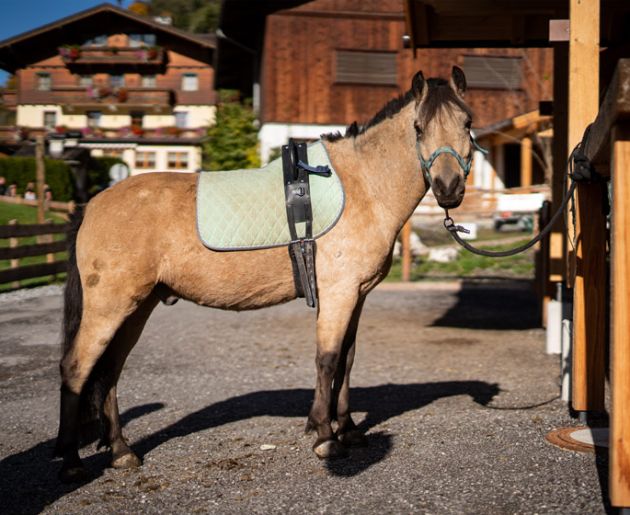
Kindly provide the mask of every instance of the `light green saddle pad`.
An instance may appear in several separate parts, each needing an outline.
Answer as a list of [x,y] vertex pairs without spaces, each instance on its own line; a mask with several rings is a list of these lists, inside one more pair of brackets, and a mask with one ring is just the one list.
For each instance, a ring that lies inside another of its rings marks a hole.
[[[281,156],[263,168],[226,171],[199,172],[197,189],[197,230],[203,244],[213,250],[226,251],[260,249],[288,245],[291,241],[286,212],[282,160]],[[314,239],[323,235],[335,225],[342,213],[345,200],[342,184],[332,166],[324,145],[319,141],[307,147],[308,163],[313,166],[328,165],[333,173],[329,178],[311,174],[309,178],[313,219],[312,231]],[[305,223],[297,223],[296,227],[298,236],[304,237]]]

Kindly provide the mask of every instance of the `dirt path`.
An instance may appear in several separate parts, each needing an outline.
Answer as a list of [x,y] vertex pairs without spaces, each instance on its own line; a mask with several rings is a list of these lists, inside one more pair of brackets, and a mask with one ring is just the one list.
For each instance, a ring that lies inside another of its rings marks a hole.
[[[145,458],[140,470],[116,471],[107,468],[107,453],[88,448],[82,453],[95,480],[81,487],[61,487],[55,478],[60,463],[50,461],[56,429],[58,404],[58,337],[61,297],[56,295],[0,303],[0,503],[4,513],[269,513],[600,513],[604,511],[595,456],[559,450],[546,443],[543,436],[554,427],[574,424],[558,399],[558,359],[544,355],[544,332],[536,327],[534,299],[524,284],[480,285],[465,283],[402,286],[387,285],[370,295],[363,316],[353,380],[353,407],[371,442],[368,448],[353,450],[349,459],[321,463],[310,450],[313,438],[302,433],[314,383],[314,314],[300,301],[258,312],[236,313],[209,310],[183,302],[156,310],[123,373],[119,393],[127,434],[133,448]],[[276,446],[274,450],[260,450],[263,444]]]

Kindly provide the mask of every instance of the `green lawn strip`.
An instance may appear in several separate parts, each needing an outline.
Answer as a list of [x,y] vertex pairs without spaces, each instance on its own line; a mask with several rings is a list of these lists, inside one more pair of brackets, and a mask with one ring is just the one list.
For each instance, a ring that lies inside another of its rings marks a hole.
[[[33,224],[37,223],[37,208],[30,206],[4,203],[0,201],[0,225],[6,225],[10,220],[15,219],[21,224]],[[55,223],[63,223],[66,221],[62,215],[49,211],[44,214],[47,219],[51,219]]]
[[[455,261],[444,263],[429,261],[425,258],[420,258],[413,264],[411,274],[411,281],[430,279],[455,278],[477,276],[496,276],[514,278],[532,278],[534,274],[534,250],[531,249],[515,256],[494,258],[473,254],[461,248]],[[400,259],[395,259],[386,281],[401,281],[401,266]],[[524,244],[528,240],[524,240],[506,245],[485,246],[478,243],[479,247],[488,250],[506,250]]]

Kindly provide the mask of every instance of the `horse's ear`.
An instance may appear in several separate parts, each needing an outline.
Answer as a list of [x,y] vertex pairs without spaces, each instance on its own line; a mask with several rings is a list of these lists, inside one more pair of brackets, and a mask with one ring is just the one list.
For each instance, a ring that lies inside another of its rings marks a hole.
[[453,90],[461,97],[463,97],[466,90],[466,80],[465,75],[462,69],[457,66],[453,66],[450,84]]
[[417,104],[423,101],[428,91],[428,86],[424,78],[422,71],[418,71],[414,76],[412,80],[412,86],[411,88]]

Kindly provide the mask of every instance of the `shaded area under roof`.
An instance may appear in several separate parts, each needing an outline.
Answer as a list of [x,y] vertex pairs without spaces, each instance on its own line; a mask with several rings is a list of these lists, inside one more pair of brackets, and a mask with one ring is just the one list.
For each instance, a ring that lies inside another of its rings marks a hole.
[[[405,14],[413,46],[417,48],[461,47],[550,47],[549,34],[549,20],[568,19],[569,13],[569,2],[564,0],[404,0]],[[603,45],[627,41],[628,28],[630,24],[630,3],[626,0],[601,0],[601,41]]]
[[250,0],[223,0],[221,10],[217,42],[218,51],[215,63],[216,73],[216,87],[236,89],[251,94],[251,86],[257,74],[257,67],[260,61],[265,27],[265,17],[277,11],[289,9],[306,3],[310,0],[258,0],[254,2]]
[[189,56],[200,61],[212,64],[213,54],[216,45],[214,36],[200,36],[156,22],[151,18],[138,15],[110,4],[104,3],[26,32],[0,42],[0,68],[12,73],[19,69],[56,54],[59,46],[66,44],[83,44],[85,40],[102,34],[127,33],[150,30],[156,33],[159,45],[166,46],[181,54]]

